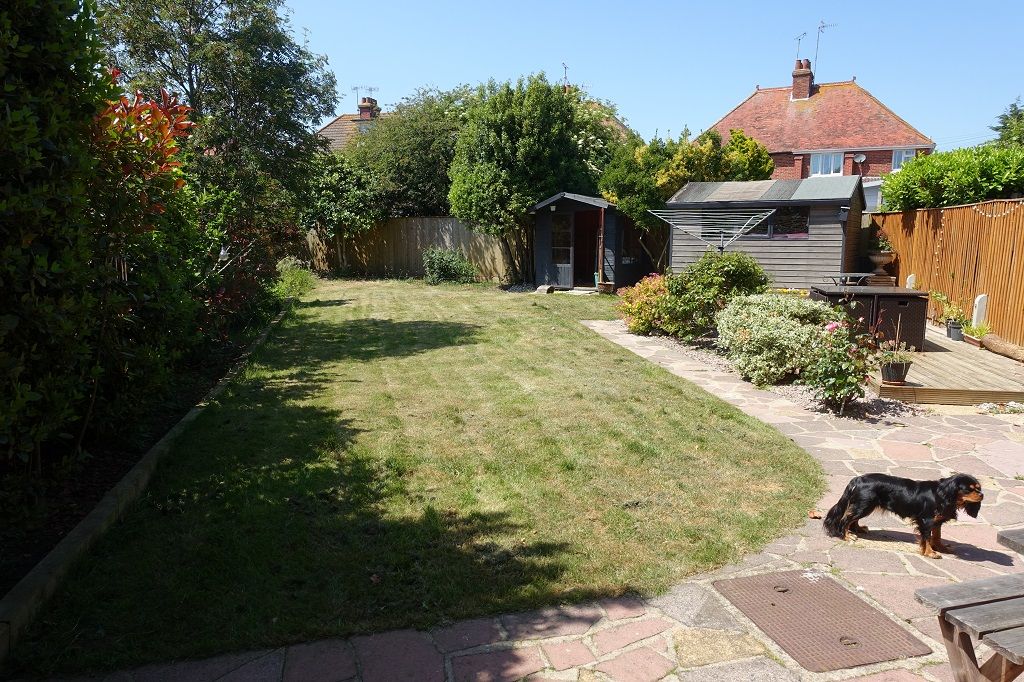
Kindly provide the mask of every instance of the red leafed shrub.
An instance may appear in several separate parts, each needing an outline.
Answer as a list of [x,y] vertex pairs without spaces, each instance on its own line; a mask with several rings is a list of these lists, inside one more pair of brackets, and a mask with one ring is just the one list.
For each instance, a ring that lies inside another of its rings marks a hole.
[[660,321],[663,309],[668,293],[666,278],[659,274],[650,274],[634,286],[622,289],[619,293],[620,299],[618,310],[622,314],[629,331],[635,334],[648,335],[656,331],[660,331]]

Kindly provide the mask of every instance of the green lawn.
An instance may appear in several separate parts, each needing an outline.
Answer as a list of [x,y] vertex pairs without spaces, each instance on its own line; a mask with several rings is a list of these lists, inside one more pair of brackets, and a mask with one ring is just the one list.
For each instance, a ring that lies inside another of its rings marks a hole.
[[821,471],[811,458],[778,433],[696,387],[598,337],[578,320],[614,317],[613,297],[507,294],[486,286],[436,287],[401,281],[324,281],[272,335],[241,378],[180,439],[146,494],[83,562],[15,650],[17,660],[28,672],[87,671],[399,627],[424,628],[451,620],[634,591],[655,594],[688,575],[736,559],[800,523],[822,489]]

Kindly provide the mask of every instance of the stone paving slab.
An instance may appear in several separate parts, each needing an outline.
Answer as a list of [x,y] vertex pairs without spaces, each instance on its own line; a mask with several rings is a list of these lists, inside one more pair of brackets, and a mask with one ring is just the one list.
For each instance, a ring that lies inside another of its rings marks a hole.
[[[919,556],[912,530],[898,518],[874,515],[864,521],[870,531],[850,543],[825,536],[819,520],[810,519],[757,554],[675,586],[668,593],[645,601],[628,596],[459,622],[424,633],[407,630],[297,645],[285,649],[226,655],[206,660],[151,666],[97,678],[120,682],[159,682],[254,679],[327,681],[490,681],[515,679],[605,682],[616,680],[664,680],[668,682],[831,682],[845,678],[871,682],[951,681],[935,619],[912,598],[917,587],[1024,571],[1024,560],[996,543],[997,529],[1024,525],[1024,483],[1013,476],[1024,475],[1024,425],[989,415],[909,414],[860,421],[807,410],[783,396],[751,386],[733,374],[709,367],[672,340],[629,335],[620,322],[585,322],[595,332],[740,408],[746,413],[773,425],[816,458],[826,470],[828,489],[817,506],[822,512],[834,503],[855,473],[876,471],[919,478],[939,478],[959,466],[981,477],[986,496],[979,519],[945,524],[942,535],[953,551],[937,561]],[[745,617],[708,587],[716,579],[811,567],[831,572],[841,583],[926,640],[937,653],[921,658],[829,674],[808,673],[795,663]]]

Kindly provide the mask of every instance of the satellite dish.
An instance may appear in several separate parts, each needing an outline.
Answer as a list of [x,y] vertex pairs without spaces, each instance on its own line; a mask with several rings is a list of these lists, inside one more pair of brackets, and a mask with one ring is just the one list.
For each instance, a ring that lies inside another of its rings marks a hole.
[[866,155],[862,153],[858,153],[853,156],[853,161],[859,164],[864,162],[866,159]]

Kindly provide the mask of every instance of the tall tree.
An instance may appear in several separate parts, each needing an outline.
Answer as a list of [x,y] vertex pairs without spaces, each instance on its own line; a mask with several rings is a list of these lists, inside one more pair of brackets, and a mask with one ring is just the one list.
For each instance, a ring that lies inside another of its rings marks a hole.
[[1024,107],[1022,109],[1019,96],[1014,102],[1010,104],[1005,112],[997,117],[998,124],[990,129],[998,134],[997,143],[1004,145],[1024,145]]
[[[648,211],[664,206],[665,201],[689,181],[728,181],[761,180],[770,178],[775,167],[766,147],[738,130],[731,130],[729,142],[723,146],[720,134],[714,130],[708,131],[691,142],[685,128],[677,140],[656,138],[645,144],[638,138],[634,138],[616,153],[601,176],[600,187],[604,197],[614,203],[643,230],[662,228],[665,224]],[[641,245],[657,266],[660,259],[653,254],[647,242],[647,235],[642,235]]]
[[129,86],[152,94],[165,87],[193,109],[193,119],[200,123],[190,144],[204,163],[229,165],[235,172],[263,172],[290,190],[300,185],[306,163],[320,146],[313,126],[333,111],[336,100],[334,75],[326,68],[326,60],[295,41],[288,21],[282,14],[283,0],[101,0],[101,28],[115,65],[125,74]]
[[450,172],[451,186],[449,197],[452,213],[474,229],[497,236],[503,245],[516,277],[525,276],[527,267],[529,206],[558,191],[594,193],[600,173],[620,140],[618,131],[605,123],[611,113],[606,107],[588,100],[581,91],[548,82],[543,74],[499,84],[493,81],[479,88],[468,112],[468,121],[459,136]]
[[421,89],[402,101],[394,110],[379,118],[368,131],[358,136],[354,144],[345,153],[357,167],[369,170],[380,180],[390,214],[395,217],[409,216],[448,215],[450,211],[448,198],[451,182],[448,172],[455,155],[455,147],[460,132],[467,119],[467,109],[473,93],[468,87],[461,87],[448,91]]

